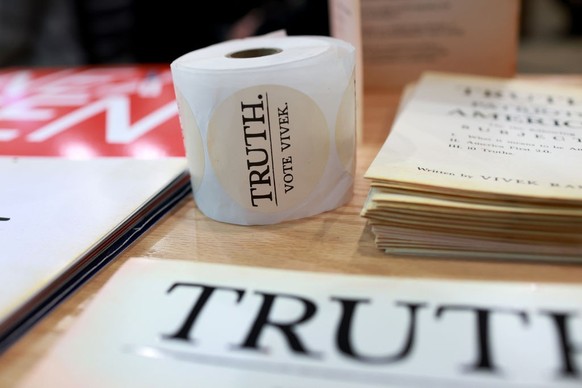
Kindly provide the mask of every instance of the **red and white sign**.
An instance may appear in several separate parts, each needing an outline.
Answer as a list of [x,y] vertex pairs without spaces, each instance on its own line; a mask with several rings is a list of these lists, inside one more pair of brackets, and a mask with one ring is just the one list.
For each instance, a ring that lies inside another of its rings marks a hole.
[[128,156],[147,159],[185,155],[174,90],[169,66],[161,64],[108,67],[86,67],[59,69],[34,68],[5,70],[0,72],[0,155],[25,156],[57,156],[74,159],[85,159],[108,156]]

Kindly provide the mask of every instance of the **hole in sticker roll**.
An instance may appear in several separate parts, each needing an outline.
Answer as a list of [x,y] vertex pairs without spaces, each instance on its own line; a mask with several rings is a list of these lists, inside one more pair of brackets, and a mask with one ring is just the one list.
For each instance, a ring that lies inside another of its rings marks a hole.
[[281,52],[283,50],[276,48],[254,48],[250,49],[236,51],[228,54],[225,56],[232,58],[253,58],[267,56],[276,54]]

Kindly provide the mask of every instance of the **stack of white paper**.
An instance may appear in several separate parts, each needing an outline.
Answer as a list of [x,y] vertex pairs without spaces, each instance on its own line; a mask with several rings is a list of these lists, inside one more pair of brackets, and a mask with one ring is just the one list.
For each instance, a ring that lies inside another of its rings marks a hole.
[[544,259],[575,261],[582,259],[582,90],[515,80],[436,73],[425,74],[407,95],[387,140],[364,176],[372,181],[370,192],[361,214],[369,219],[378,247],[390,253],[454,257]]

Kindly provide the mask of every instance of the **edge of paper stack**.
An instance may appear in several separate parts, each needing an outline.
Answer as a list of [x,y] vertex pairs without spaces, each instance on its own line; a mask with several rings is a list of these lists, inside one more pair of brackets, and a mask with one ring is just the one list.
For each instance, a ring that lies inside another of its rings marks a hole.
[[372,183],[360,216],[367,218],[378,248],[395,255],[403,255],[463,258],[546,260],[582,263],[582,89],[571,87],[558,87],[520,80],[431,72],[427,72],[415,83],[404,90],[397,118],[385,143],[364,175]]

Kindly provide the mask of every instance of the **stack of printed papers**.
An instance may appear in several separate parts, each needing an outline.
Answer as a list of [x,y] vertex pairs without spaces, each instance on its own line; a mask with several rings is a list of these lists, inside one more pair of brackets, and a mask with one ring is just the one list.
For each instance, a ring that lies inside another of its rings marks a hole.
[[371,180],[371,189],[360,215],[368,218],[378,248],[393,254],[446,257],[532,259],[570,261],[582,261],[582,90],[519,80],[428,72],[404,95],[400,112],[385,143],[364,176]]

